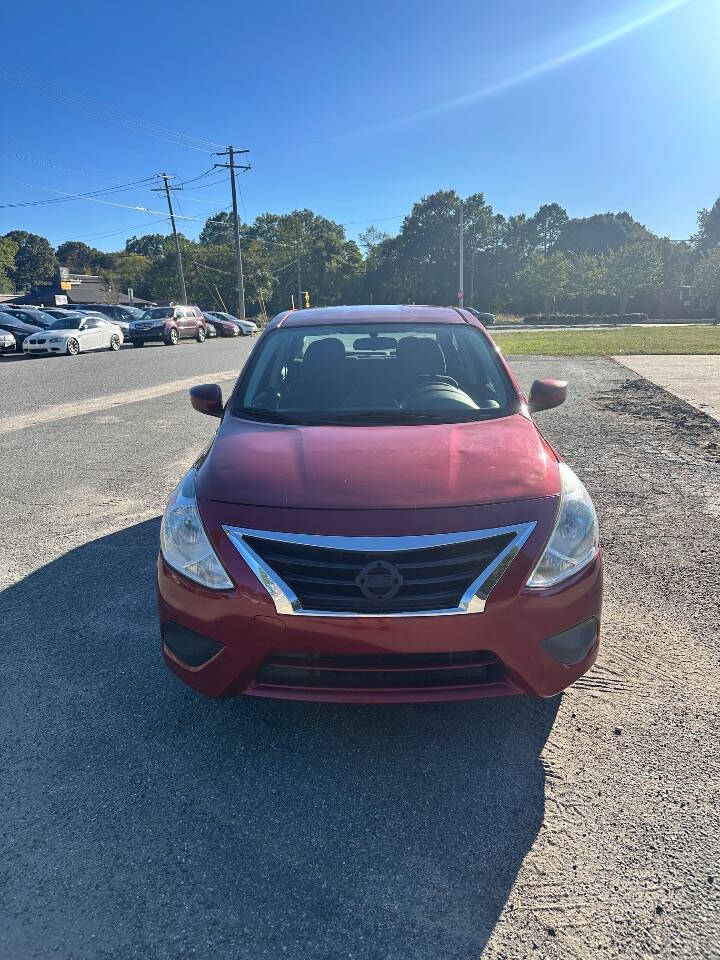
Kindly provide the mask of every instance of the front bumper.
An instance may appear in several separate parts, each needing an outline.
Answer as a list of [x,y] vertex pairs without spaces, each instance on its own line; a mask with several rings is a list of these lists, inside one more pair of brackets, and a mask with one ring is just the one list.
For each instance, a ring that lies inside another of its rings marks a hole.
[[167,338],[164,331],[144,331],[136,333],[134,331],[128,338],[131,343],[141,342],[145,343],[152,342],[164,342]]
[[67,341],[53,344],[48,342],[41,344],[29,344],[26,340],[23,344],[23,352],[34,355],[63,354],[67,351]]
[[[528,590],[523,586],[547,538],[557,505],[556,497],[519,504],[423,511],[430,532],[445,532],[440,528],[452,515],[457,529],[481,529],[540,517],[535,531],[491,593],[483,613],[436,616],[368,617],[298,616],[278,614],[265,590],[222,531],[222,523],[241,519],[250,526],[268,529],[268,514],[275,513],[275,528],[297,529],[300,511],[272,511],[209,503],[202,506],[203,519],[217,551],[237,588],[229,591],[211,591],[191,582],[158,558],[158,598],[164,657],[171,670],[187,684],[209,697],[225,697],[241,694],[292,699],[357,702],[429,701],[471,699],[522,693],[551,697],[575,681],[590,668],[597,654],[598,638],[595,628],[581,659],[568,665],[557,658],[559,646],[546,641],[590,620],[599,631],[602,599],[602,559],[599,551],[593,562],[571,580],[545,591]],[[415,531],[401,528],[409,517],[395,519],[396,529],[388,530],[389,521],[384,511],[365,511],[363,535],[400,535]],[[310,518],[305,510],[305,523],[326,524],[325,533],[335,533],[348,517]],[[183,647],[182,633],[190,639],[190,647]],[[193,648],[193,635],[201,639]]]

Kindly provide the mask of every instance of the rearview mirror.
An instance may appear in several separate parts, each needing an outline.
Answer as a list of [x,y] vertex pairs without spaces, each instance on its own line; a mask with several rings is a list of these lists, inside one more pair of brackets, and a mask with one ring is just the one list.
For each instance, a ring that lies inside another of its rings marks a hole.
[[554,379],[537,379],[532,383],[528,400],[528,406],[531,413],[554,408],[565,402],[567,391],[567,382]]
[[222,389],[216,384],[202,384],[192,387],[190,391],[191,404],[194,409],[203,414],[216,417],[222,417],[223,411]]

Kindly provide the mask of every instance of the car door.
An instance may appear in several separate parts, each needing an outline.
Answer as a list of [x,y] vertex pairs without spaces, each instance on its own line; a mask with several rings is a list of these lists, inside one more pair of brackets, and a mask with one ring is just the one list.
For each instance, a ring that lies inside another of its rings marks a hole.
[[91,317],[85,319],[79,332],[82,350],[89,350],[100,349],[103,345],[103,333],[101,325],[103,321]]
[[96,322],[100,335],[99,348],[105,349],[109,349],[111,338],[113,334],[122,332],[109,320],[105,320],[97,319]]
[[175,321],[178,327],[179,335],[182,339],[188,337],[188,328],[189,322],[186,308],[179,307],[175,309]]
[[199,312],[196,308],[190,307],[192,308],[188,308],[189,318],[188,336],[193,337],[197,336],[198,329],[202,322]]

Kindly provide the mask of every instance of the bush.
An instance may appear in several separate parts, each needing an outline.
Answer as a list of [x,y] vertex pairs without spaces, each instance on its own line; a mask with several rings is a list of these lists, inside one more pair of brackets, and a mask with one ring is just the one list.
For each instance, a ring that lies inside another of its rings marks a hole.
[[527,315],[524,319],[524,323],[530,325],[584,325],[603,324],[610,325],[639,323],[648,321],[648,314],[639,312],[624,314],[585,314],[581,315],[567,314],[555,314],[547,316],[540,314]]

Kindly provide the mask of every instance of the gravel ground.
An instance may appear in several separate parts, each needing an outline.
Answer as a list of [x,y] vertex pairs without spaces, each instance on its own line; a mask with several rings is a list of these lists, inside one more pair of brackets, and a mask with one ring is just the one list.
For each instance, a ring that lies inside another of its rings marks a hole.
[[[513,367],[526,388],[534,376],[565,376],[571,383],[567,405],[538,416],[541,426],[586,481],[598,507],[608,567],[603,643],[595,669],[561,697],[546,701],[522,698],[463,704],[365,708],[252,700],[206,702],[171,677],[159,658],[153,583],[159,512],[177,478],[212,434],[213,422],[194,413],[180,393],[0,436],[4,483],[0,700],[0,957],[141,960],[300,958],[379,960],[551,957],[720,957],[719,695],[720,681],[717,544],[720,537],[720,432],[714,422],[606,359],[513,358]],[[25,414],[57,394],[63,402],[197,374],[203,379],[242,361],[249,345],[244,341],[140,353],[2,364],[3,410]]]

